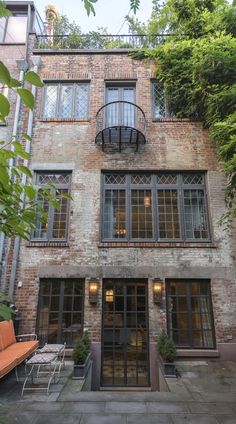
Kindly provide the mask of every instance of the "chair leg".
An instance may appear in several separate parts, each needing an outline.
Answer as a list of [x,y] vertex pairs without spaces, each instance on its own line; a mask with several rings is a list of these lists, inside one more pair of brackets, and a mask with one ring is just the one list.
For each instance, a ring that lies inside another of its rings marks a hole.
[[19,382],[18,373],[17,367],[16,365],[15,370],[16,381]]

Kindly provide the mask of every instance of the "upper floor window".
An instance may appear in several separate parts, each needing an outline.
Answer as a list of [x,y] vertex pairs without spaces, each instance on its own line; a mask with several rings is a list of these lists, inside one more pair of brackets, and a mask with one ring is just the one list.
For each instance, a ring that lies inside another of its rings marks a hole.
[[26,40],[27,18],[28,20],[27,13],[21,12],[12,12],[12,15],[8,17],[1,17],[0,20],[0,43],[24,43]]
[[135,117],[135,109],[133,105],[135,102],[135,83],[123,83],[107,83],[106,88],[106,104],[109,103],[111,104],[106,107],[106,127],[121,126],[129,126],[134,127]]
[[41,222],[39,214],[36,220],[36,226],[33,232],[32,239],[40,241],[65,241],[67,238],[68,221],[69,203],[67,198],[62,197],[63,194],[68,194],[70,189],[71,173],[57,173],[52,172],[50,173],[37,173],[36,182],[38,185],[50,187],[51,192],[57,199],[59,203],[59,209],[57,209],[42,198],[39,190],[39,199],[38,199],[48,216],[47,222]]
[[159,174],[133,174],[107,173],[103,175],[103,212],[102,235],[103,240],[138,241],[207,241],[210,239],[205,189],[205,182],[204,175],[199,173],[193,174],[188,173],[184,174],[167,173]]
[[88,116],[89,85],[88,83],[78,83],[68,82],[66,83],[46,83],[44,90],[43,115],[44,118],[71,118],[78,119],[76,118],[86,119]]
[[155,80],[156,81],[152,81],[152,104],[153,118],[159,118],[166,117],[170,116],[170,112],[168,109],[168,105],[167,100],[165,96],[163,83],[159,81]]

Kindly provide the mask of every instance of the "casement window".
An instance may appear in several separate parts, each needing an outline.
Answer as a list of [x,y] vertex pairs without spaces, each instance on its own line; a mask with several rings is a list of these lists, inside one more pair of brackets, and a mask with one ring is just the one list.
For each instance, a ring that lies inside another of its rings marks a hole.
[[[69,202],[67,198],[62,197],[63,194],[68,194],[70,190],[71,173],[55,172],[50,173],[36,173],[36,184],[45,187],[49,186],[52,193],[57,199],[59,203],[59,209],[57,209],[41,197],[40,199],[40,190],[39,192],[39,201],[48,215],[47,222],[41,222],[38,215],[36,219],[36,227],[33,232],[32,239],[34,241],[67,241],[68,225]],[[52,184],[54,188],[50,187]]]
[[168,333],[175,343],[178,348],[204,348],[211,349],[215,347],[213,319],[211,297],[210,282],[203,280],[175,280],[166,282],[168,330]]
[[1,17],[0,20],[0,43],[24,43],[26,40],[27,21],[28,17],[27,18],[27,13],[21,12],[12,12],[12,15],[8,17]]
[[67,347],[69,346],[73,346],[76,339],[82,334],[83,328],[84,291],[84,279],[42,279],[40,282],[39,303],[38,310],[38,335],[41,346],[45,343],[62,343],[66,342]]
[[88,118],[89,87],[89,83],[68,82],[64,83],[46,83],[44,89],[43,114],[43,118],[80,119],[84,119]]
[[151,86],[152,84],[152,112],[154,120],[155,118],[170,117],[171,115],[170,111],[168,107],[168,103],[164,92],[164,85],[160,81],[154,80],[156,81],[152,81]]
[[106,109],[106,126],[109,127],[118,126],[116,125],[129,126],[134,127],[135,117],[135,110],[133,104],[135,101],[135,83],[123,83],[107,83],[106,88],[106,104],[111,103]]
[[144,174],[103,173],[103,208],[102,241],[158,241],[162,242],[173,241],[209,241],[210,237],[209,230],[207,207],[205,187],[205,176],[201,173],[187,173],[181,174],[171,173]]

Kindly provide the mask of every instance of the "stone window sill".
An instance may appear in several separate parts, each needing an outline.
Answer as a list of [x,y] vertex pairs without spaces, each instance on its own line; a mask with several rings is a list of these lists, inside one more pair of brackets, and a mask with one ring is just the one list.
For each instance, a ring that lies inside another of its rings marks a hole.
[[57,118],[39,118],[39,121],[42,122],[73,122],[90,123],[91,121],[91,119],[89,118]]
[[27,247],[35,247],[39,248],[46,247],[54,247],[58,248],[63,247],[69,247],[69,243],[65,241],[66,242],[60,241],[30,241],[29,243],[28,241]]
[[158,118],[152,118],[152,122],[183,122],[202,122],[202,121],[195,119],[191,118],[187,118],[165,117],[162,117]]
[[188,349],[177,349],[177,356],[178,358],[189,357],[201,358],[206,357],[219,357],[219,351],[215,349]]
[[209,242],[204,243],[200,242],[193,242],[195,243],[187,242],[102,242],[98,244],[99,249],[100,248],[131,248],[129,247],[136,248],[216,248],[217,246],[216,244]]

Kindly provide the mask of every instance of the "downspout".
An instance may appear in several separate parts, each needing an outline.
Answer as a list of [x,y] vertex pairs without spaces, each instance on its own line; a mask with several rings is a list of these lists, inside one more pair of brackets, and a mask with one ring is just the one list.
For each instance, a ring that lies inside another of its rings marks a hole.
[[[21,100],[20,96],[18,94],[16,100],[16,105],[14,118],[12,134],[12,140],[16,137],[18,130],[20,114]],[[24,77],[24,73],[27,71],[28,67],[27,61],[24,59],[18,59],[20,60],[16,60],[17,66],[20,71],[19,76],[19,81],[22,82]],[[2,263],[3,259],[3,253],[5,240],[6,238],[4,233],[0,233],[0,253],[1,273],[1,277],[0,275],[1,279],[3,275]],[[9,173],[11,176],[11,171],[14,163],[14,159],[10,159],[9,164]],[[6,277],[2,282],[2,290],[5,290],[6,286]],[[13,146],[11,146],[11,150],[15,150]]]
[[[19,256],[21,238],[18,235],[15,239],[13,254],[13,258],[12,265],[10,280],[9,289],[9,297],[13,297],[15,285],[17,268]],[[32,110],[29,111],[28,122],[27,133],[29,137],[32,137],[33,127],[33,120],[34,114]],[[38,73],[39,68],[42,60],[40,56],[32,56],[32,60],[34,67],[34,72]],[[25,151],[30,154],[31,146],[31,141],[26,139]],[[26,185],[27,180],[27,176],[23,173],[21,184]],[[36,93],[36,86],[32,86],[31,91],[34,97]],[[29,160],[25,158],[24,162],[24,166],[29,167]],[[24,203],[25,197],[23,193],[22,199],[22,203]]]

